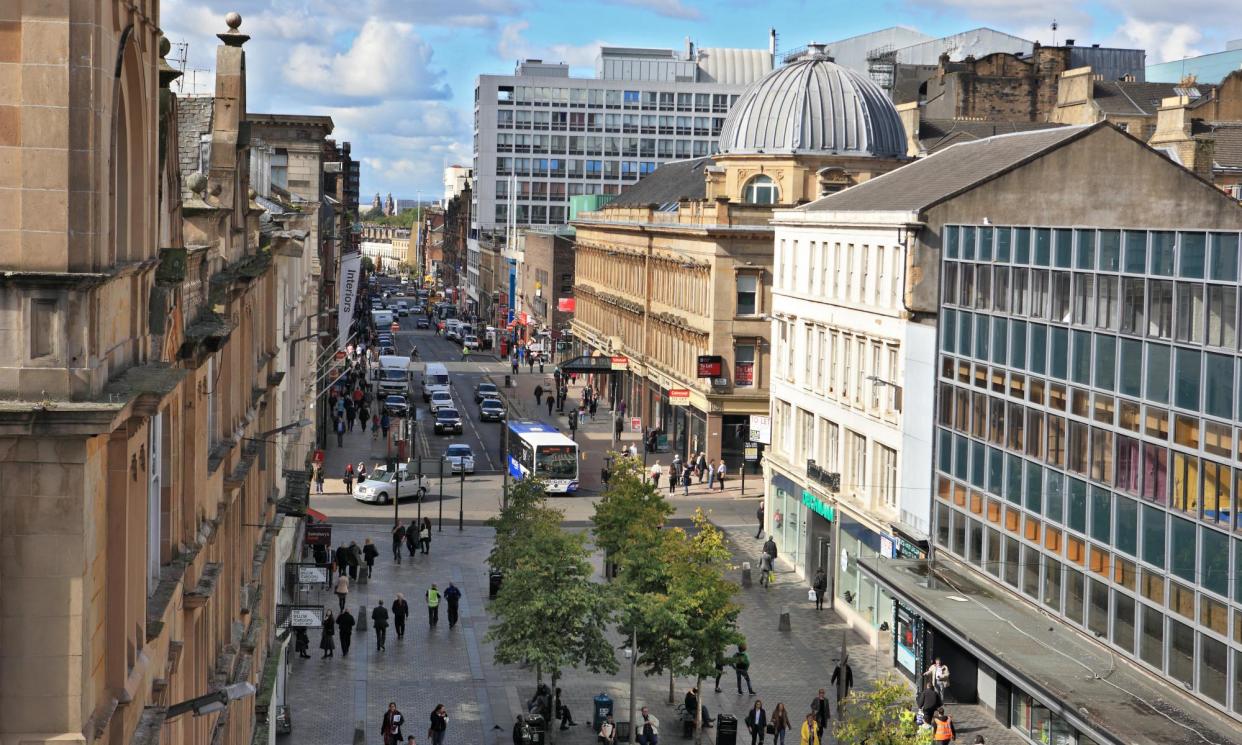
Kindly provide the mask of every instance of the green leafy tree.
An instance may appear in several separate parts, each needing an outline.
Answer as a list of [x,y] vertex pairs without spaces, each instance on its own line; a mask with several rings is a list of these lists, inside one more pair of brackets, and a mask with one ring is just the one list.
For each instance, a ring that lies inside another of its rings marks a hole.
[[373,260],[367,256],[363,256],[360,261],[360,268],[367,274],[373,274],[375,269]]
[[845,715],[835,720],[834,732],[838,745],[931,745],[931,730],[917,729],[911,703],[911,693],[907,685],[891,676],[886,676],[873,682],[869,689],[853,692],[844,700]]
[[547,506],[546,483],[540,479],[532,477],[514,482],[510,488],[508,502],[497,515],[489,519],[488,523],[495,531],[494,544],[488,558],[488,564],[493,570],[505,573],[514,567],[518,556],[525,553],[530,532],[552,525],[559,527],[562,513]]

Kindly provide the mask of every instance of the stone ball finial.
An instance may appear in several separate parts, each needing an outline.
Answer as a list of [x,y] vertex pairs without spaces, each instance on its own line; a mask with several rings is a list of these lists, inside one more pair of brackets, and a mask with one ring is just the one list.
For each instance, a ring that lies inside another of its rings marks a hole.
[[208,183],[207,177],[202,172],[195,172],[188,177],[186,183],[191,192],[197,195],[201,198],[207,187]]
[[162,58],[166,57],[171,50],[171,41],[165,36],[161,36],[159,44],[159,56]]
[[242,17],[239,13],[234,11],[227,14],[225,20],[229,28],[234,31],[238,30],[242,22]]

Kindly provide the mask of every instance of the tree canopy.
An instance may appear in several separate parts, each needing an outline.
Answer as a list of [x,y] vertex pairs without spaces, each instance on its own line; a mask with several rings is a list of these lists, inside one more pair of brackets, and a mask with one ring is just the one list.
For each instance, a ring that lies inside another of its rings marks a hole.
[[931,731],[925,728],[921,730],[917,729],[911,703],[911,692],[906,684],[889,675],[873,682],[869,689],[852,692],[845,700],[846,715],[835,720],[834,732],[838,745],[931,745]]

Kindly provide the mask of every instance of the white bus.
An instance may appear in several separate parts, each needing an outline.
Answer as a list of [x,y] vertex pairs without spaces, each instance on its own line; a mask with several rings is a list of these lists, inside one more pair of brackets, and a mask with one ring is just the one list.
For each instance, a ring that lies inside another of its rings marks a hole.
[[424,401],[429,402],[433,393],[441,391],[451,394],[451,389],[449,375],[444,364],[433,362],[426,364],[423,374],[422,383],[422,393]]
[[518,481],[533,473],[547,482],[546,491],[550,493],[575,493],[579,486],[579,460],[577,444],[554,427],[540,422],[530,421],[513,421],[508,424],[509,434],[508,467],[510,475]]

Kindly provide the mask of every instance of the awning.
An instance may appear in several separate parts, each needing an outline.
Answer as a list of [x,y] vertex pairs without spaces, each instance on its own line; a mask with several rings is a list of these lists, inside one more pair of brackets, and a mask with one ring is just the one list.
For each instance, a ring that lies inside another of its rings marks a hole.
[[609,373],[613,372],[611,356],[599,355],[601,356],[581,356],[560,363],[559,367],[563,372],[580,374],[603,373]]
[[312,519],[315,522],[328,522],[327,516],[323,513],[313,508],[308,507],[305,512],[307,517]]
[[[933,568],[929,561],[876,558],[859,558],[857,565],[894,595],[915,608],[935,628],[1079,730],[1101,742],[1122,745],[1202,745],[1205,741],[1220,745],[1237,745],[1237,739],[1222,733],[1238,732],[1238,724],[1169,683],[1141,670],[1137,665],[1085,637],[1081,631],[1001,589],[952,558],[937,558]],[[1194,735],[1194,730],[1201,732],[1206,741]]]

